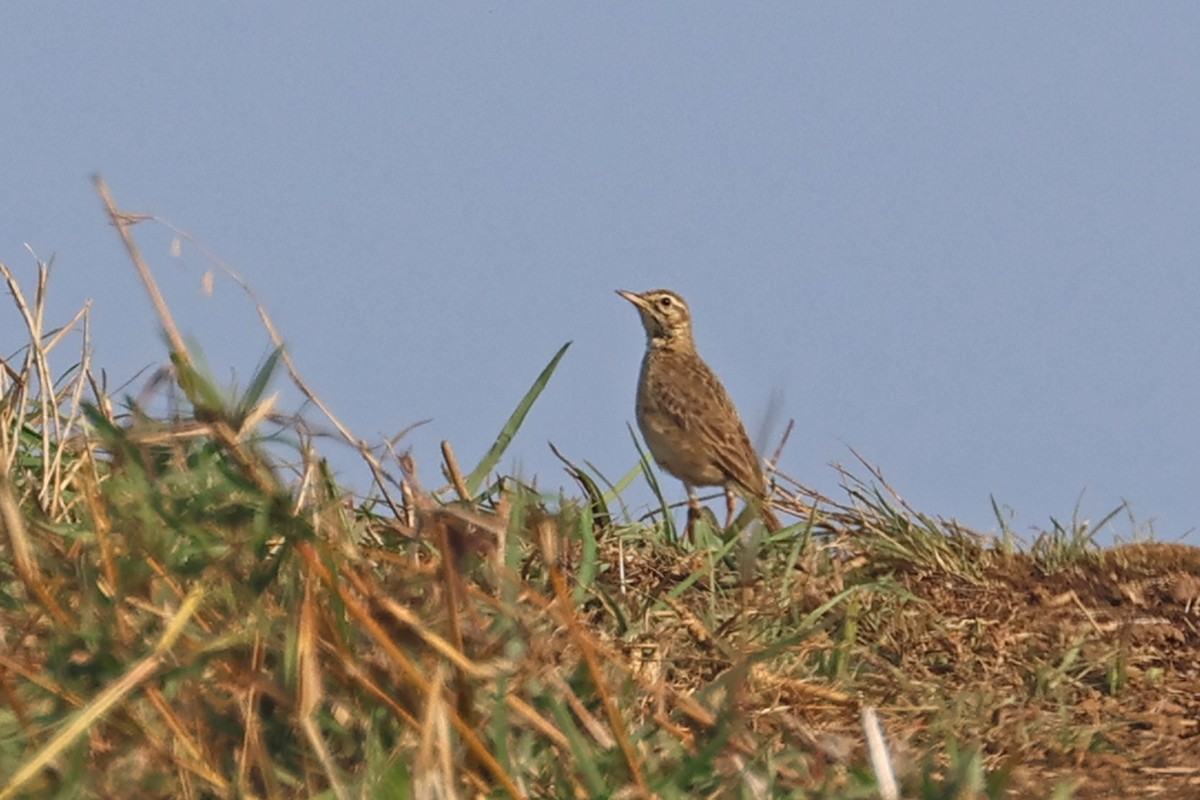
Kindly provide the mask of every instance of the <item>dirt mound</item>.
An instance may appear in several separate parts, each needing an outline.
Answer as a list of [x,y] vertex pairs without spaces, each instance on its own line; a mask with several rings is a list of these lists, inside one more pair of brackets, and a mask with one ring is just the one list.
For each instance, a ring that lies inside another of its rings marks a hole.
[[[904,612],[884,622],[876,632],[881,650],[890,651],[909,686],[939,708],[960,698],[994,697],[989,712],[975,727],[958,731],[980,742],[993,764],[1015,763],[1014,784],[1035,795],[1061,781],[1076,783],[1078,797],[1200,796],[1200,667],[1196,601],[1200,599],[1200,548],[1143,542],[1110,550],[1051,574],[1043,574],[1030,556],[996,557],[979,585],[933,573],[900,577],[903,584],[921,602],[909,604],[908,613],[921,615],[928,624],[905,624]],[[899,734],[906,726],[902,717],[892,716]],[[886,693],[877,699],[886,708]]]
[[[774,739],[779,753],[802,750],[808,753],[798,785],[806,785],[864,757],[859,711],[864,704],[878,708],[900,775],[916,775],[930,752],[976,749],[988,774],[1006,784],[1009,797],[1046,797],[1062,786],[1079,798],[1200,797],[1200,629],[1200,549],[1184,545],[1141,543],[1086,554],[1049,571],[1041,559],[1025,553],[1005,554],[983,545],[964,555],[970,570],[895,560],[849,547],[827,545],[833,556],[820,567],[797,559],[790,574],[768,571],[751,587],[739,588],[734,557],[708,567],[709,583],[694,578],[705,570],[702,553],[665,558],[662,551],[624,553],[627,581],[648,598],[634,613],[657,614],[656,635],[637,640],[640,663],[681,692],[698,692],[732,678],[747,655],[754,664],[736,679],[742,710],[758,744]],[[780,648],[800,621],[842,594],[846,598],[825,611],[811,631]],[[944,778],[955,770],[951,752],[924,771]]]

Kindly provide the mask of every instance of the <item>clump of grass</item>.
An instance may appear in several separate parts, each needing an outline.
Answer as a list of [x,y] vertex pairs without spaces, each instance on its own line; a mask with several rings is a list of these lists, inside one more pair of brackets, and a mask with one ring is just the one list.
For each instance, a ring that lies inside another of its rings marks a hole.
[[1089,520],[1080,518],[1080,510],[1077,502],[1069,524],[1063,524],[1057,519],[1051,517],[1051,528],[1039,532],[1032,545],[1030,553],[1035,563],[1044,573],[1049,574],[1083,563],[1099,563],[1099,549],[1095,541],[1096,535],[1127,507],[1123,503],[1104,516],[1099,523],[1092,525]]
[[[443,444],[444,487],[427,487],[415,461],[388,441],[372,447],[354,436],[302,381],[263,308],[270,353],[240,392],[219,387],[177,330],[130,233],[138,217],[120,212],[100,184],[101,195],[161,318],[171,367],[142,400],[114,400],[94,378],[89,358],[87,309],[59,330],[43,329],[49,266],[40,265],[31,298],[0,264],[30,337],[26,346],[0,363],[0,551],[9,576],[0,593],[0,798],[51,796],[223,797],[712,796],[826,798],[888,796],[892,770],[905,796],[935,798],[1068,795],[1087,779],[1075,765],[1109,751],[1134,752],[1132,704],[1171,683],[1190,658],[1186,634],[1134,625],[1130,606],[1172,618],[1162,599],[1185,583],[1160,586],[1162,550],[1127,550],[1097,561],[1078,524],[1022,553],[1009,532],[997,541],[913,509],[864,460],[871,482],[843,473],[846,501],[836,503],[779,474],[776,506],[797,516],[790,529],[762,539],[702,524],[694,546],[678,541],[666,499],[644,454],[622,478],[610,482],[588,463],[559,454],[581,497],[542,493],[494,470],[568,348],[559,348],[517,404],[490,449],[465,471],[449,443]],[[314,422],[280,410],[269,388],[284,378],[295,384],[338,436],[360,453],[375,483],[364,498],[342,489],[313,445]],[[660,507],[652,522],[634,520],[622,494],[640,476],[651,482]],[[50,365],[69,341],[81,349],[57,378]]]

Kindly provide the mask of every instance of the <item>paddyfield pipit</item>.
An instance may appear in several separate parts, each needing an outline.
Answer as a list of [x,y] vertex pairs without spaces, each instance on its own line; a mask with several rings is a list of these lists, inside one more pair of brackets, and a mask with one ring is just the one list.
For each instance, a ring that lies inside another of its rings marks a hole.
[[637,389],[636,416],[639,429],[657,465],[684,483],[689,499],[688,531],[691,535],[700,506],[695,486],[720,486],[725,489],[730,519],[734,504],[734,491],[756,506],[768,530],[777,531],[781,525],[767,505],[767,491],[762,466],[735,406],[717,377],[696,351],[689,308],[683,298],[672,291],[659,289],[639,294],[619,289],[617,293],[637,308],[647,335],[647,348],[642,362]]

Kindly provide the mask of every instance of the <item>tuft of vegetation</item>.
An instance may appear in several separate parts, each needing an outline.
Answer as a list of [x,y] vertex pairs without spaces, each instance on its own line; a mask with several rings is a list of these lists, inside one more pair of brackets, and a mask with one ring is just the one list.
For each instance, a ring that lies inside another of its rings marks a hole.
[[[394,439],[372,447],[354,436],[303,382],[260,306],[272,351],[242,390],[221,388],[179,334],[130,233],[140,218],[120,211],[99,181],[100,194],[161,319],[169,363],[138,398],[110,396],[91,364],[87,308],[57,329],[45,321],[50,267],[39,263],[32,293],[0,265],[29,339],[0,365],[0,797],[278,798],[543,797],[949,798],[1187,796],[1198,781],[1195,600],[1200,597],[1200,550],[1148,541],[1101,550],[1088,522],[1054,523],[1024,551],[1001,518],[1002,537],[988,537],[911,508],[865,460],[866,481],[843,471],[844,499],[825,498],[777,472],[774,501],[794,524],[771,536],[701,523],[694,545],[679,541],[668,502],[635,438],[629,473],[613,483],[586,462],[558,453],[580,496],[548,495],[494,470],[568,347],[559,349],[519,401],[492,448],[464,473],[449,442],[443,445],[444,487],[430,488]],[[324,417],[319,423],[359,452],[374,481],[365,497],[342,488],[313,444],[317,421],[280,410],[269,388],[280,379],[292,381]],[[660,503],[648,518],[635,519],[622,494],[645,478]]]

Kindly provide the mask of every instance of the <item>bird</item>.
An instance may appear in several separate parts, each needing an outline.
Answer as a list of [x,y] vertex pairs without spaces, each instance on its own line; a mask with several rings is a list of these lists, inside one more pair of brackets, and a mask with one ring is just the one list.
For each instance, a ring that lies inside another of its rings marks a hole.
[[696,486],[721,486],[725,490],[729,516],[732,520],[735,492],[755,506],[769,532],[776,532],[782,525],[768,506],[767,486],[761,463],[735,406],[719,379],[698,353],[694,341],[691,312],[683,296],[664,288],[637,293],[619,289],[616,293],[636,307],[646,332],[646,347],[637,384],[636,421],[652,457],[661,468],[683,482],[688,495],[689,510],[687,531],[690,540],[694,535],[694,523],[701,511]]

